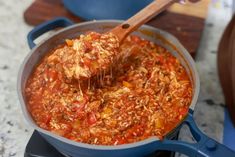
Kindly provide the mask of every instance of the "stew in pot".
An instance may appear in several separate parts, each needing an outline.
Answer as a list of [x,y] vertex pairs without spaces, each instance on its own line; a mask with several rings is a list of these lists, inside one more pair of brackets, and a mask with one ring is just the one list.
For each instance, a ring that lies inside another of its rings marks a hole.
[[[93,47],[89,40],[96,40],[101,38],[99,34],[92,32],[86,36],[82,36],[78,39],[66,40],[64,44],[57,47],[45,56],[35,69],[29,78],[26,85],[25,91],[27,99],[27,106],[33,118],[38,126],[54,133],[75,141],[91,144],[104,145],[117,145],[135,142],[145,139],[151,136],[156,136],[161,139],[179,123],[187,114],[192,98],[192,85],[186,71],[179,61],[164,48],[151,42],[136,36],[128,36],[121,46],[119,50],[110,48],[109,52],[114,53],[120,52],[123,56],[116,59],[106,60],[107,64],[113,63],[112,67],[102,69],[95,60],[100,57],[89,55]],[[95,70],[101,68],[98,74],[85,81],[73,79],[82,76],[88,76],[85,71],[76,72],[72,67],[76,64],[76,56],[73,56],[74,53],[80,53],[87,54],[88,50],[88,54],[82,67],[92,64]],[[77,40],[88,40],[88,43],[81,46]],[[67,58],[60,54],[67,55]],[[89,39],[84,39],[89,36]]]
[[104,71],[108,69],[112,62],[114,57],[118,55],[119,41],[117,37],[111,33],[100,34],[95,32],[90,32],[85,35],[80,35],[79,39],[66,40],[67,46],[63,46],[63,47],[54,51],[54,53],[49,56],[49,62],[59,62],[61,66],[65,76],[69,79],[73,79],[82,80],[88,79],[93,76],[98,74],[100,71]]

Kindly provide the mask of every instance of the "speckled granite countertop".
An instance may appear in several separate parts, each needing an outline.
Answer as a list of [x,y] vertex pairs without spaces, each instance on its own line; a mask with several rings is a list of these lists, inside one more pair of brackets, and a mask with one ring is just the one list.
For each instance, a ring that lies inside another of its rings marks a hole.
[[[25,147],[33,131],[25,121],[23,117],[17,95],[16,88],[17,75],[19,66],[23,59],[29,51],[26,40],[26,35],[32,28],[24,23],[23,18],[23,12],[32,2],[32,0],[26,0],[14,1],[10,0],[6,1],[0,0],[0,70],[0,146],[0,157],[22,157],[24,152]],[[223,129],[224,101],[218,81],[216,66],[216,59],[217,45],[220,37],[226,24],[229,20],[231,16],[231,6],[232,8],[231,0],[212,0],[213,3],[210,8],[203,37],[201,43],[196,61],[201,81],[201,91],[194,115],[197,123],[201,129],[209,136],[221,142],[221,140]],[[181,139],[191,139],[191,136],[186,136],[188,130],[181,130]]]

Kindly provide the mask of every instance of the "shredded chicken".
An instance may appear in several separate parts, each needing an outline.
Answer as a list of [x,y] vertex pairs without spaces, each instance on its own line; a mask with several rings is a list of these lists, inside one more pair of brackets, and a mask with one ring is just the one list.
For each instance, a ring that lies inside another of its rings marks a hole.
[[[91,71],[85,61],[87,59],[92,60],[91,64],[96,63],[102,64],[111,62],[111,57],[117,51],[108,51],[96,42],[104,40],[108,36],[100,36],[99,34],[91,33],[85,36],[81,36],[80,39],[67,40],[67,46],[63,45],[52,51],[50,55],[46,56],[31,75],[27,83],[25,91],[27,98],[27,103],[30,113],[37,124],[42,128],[75,141],[92,144],[103,145],[117,145],[139,141],[147,138],[151,136],[155,136],[162,138],[169,132],[179,124],[186,115],[192,98],[192,85],[186,71],[179,61],[164,48],[149,41],[140,38],[136,36],[129,36],[123,43],[120,48],[120,53],[129,54],[118,61],[110,70],[110,72],[103,73],[91,80],[88,85],[81,82],[67,82],[67,78],[74,78],[89,77],[96,70],[100,70],[95,68]],[[86,52],[84,43],[94,35],[98,36],[96,40],[89,42],[92,48]],[[110,50],[119,46],[114,44]],[[108,56],[99,58],[103,54]],[[99,51],[94,50],[99,47]],[[83,67],[81,63],[85,63]],[[102,86],[99,85],[102,81]],[[99,59],[104,58],[104,60]]]
[[78,79],[76,80],[82,79],[89,78],[97,74],[101,71],[108,69],[113,60],[113,58],[117,55],[119,47],[119,43],[118,38],[114,35],[110,33],[100,34],[95,32],[91,32],[85,35],[80,35],[79,39],[66,40],[66,45],[59,48],[51,54],[48,60],[52,62],[54,61],[62,63],[62,68],[65,75],[68,79]]

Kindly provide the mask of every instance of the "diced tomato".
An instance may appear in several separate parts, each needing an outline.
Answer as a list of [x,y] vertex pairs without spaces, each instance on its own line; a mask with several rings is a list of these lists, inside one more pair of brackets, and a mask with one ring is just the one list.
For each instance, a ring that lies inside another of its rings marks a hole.
[[170,57],[167,59],[167,63],[170,64],[175,64],[176,63],[176,59],[174,57]]
[[77,110],[76,115],[75,116],[79,119],[84,119],[86,116],[86,112],[81,110]]
[[158,63],[163,64],[164,62],[164,57],[162,56],[158,56],[156,59]]
[[42,98],[43,94],[43,92],[41,91],[37,91],[37,93],[32,95],[31,99],[35,102],[38,103],[35,105],[31,105],[35,107],[40,107],[40,104],[38,104],[40,102]]
[[87,58],[83,58],[84,64],[85,66],[90,67],[92,63],[92,61],[91,60]]
[[76,141],[77,137],[75,135],[71,134],[66,134],[65,137],[71,140]]
[[46,73],[47,77],[47,79],[51,82],[52,82],[58,79],[58,72],[53,70],[47,69]]
[[152,130],[150,129],[145,129],[144,134],[142,136],[143,139],[148,138],[151,134]]
[[51,115],[47,114],[44,114],[44,116],[42,116],[42,121],[47,124],[49,123],[51,119]]
[[78,98],[79,99],[72,102],[72,106],[71,110],[72,112],[76,112],[75,118],[76,117],[79,119],[83,119],[86,115],[85,111],[83,110],[85,110],[85,106],[86,106],[88,100],[86,96],[84,94],[84,97],[81,96]]
[[97,120],[94,112],[90,112],[88,115],[88,117],[87,121],[89,125],[95,124]]
[[68,93],[70,91],[69,87],[67,88],[63,88],[60,90],[64,93]]
[[140,43],[141,46],[144,46],[148,45],[149,41],[145,40],[142,40]]
[[85,52],[90,52],[88,51],[92,50],[92,43],[88,41],[84,41],[85,48]]

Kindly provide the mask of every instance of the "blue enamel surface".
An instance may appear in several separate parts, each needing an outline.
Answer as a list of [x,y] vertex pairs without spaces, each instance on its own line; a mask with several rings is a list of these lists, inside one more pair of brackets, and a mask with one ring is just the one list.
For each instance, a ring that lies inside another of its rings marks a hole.
[[126,19],[130,17],[136,13],[150,3],[153,0],[63,0],[64,6],[74,14],[86,20],[101,19],[122,19],[122,20]]
[[234,127],[230,118],[229,115],[227,108],[225,108],[224,123],[223,141],[223,145],[224,144],[230,148],[234,150],[235,150],[235,127]]
[[36,44],[34,42],[35,39],[41,35],[51,30],[53,30],[59,27],[66,27],[71,25],[74,24],[73,22],[66,18],[60,17],[55,19],[54,19],[43,23],[37,26],[32,30],[28,33],[27,38],[29,47],[32,49]]
[[191,157],[220,157],[224,156],[229,157],[235,157],[235,152],[223,145],[205,135],[204,133],[200,131],[195,122],[193,118],[193,114],[192,110],[190,110],[188,115],[184,122],[183,121],[182,125],[186,125],[189,127],[192,134],[196,141],[196,143],[189,143],[182,141],[178,141],[168,140],[166,139],[162,141],[161,145],[157,147],[162,150],[167,150],[176,151],[187,155]]

